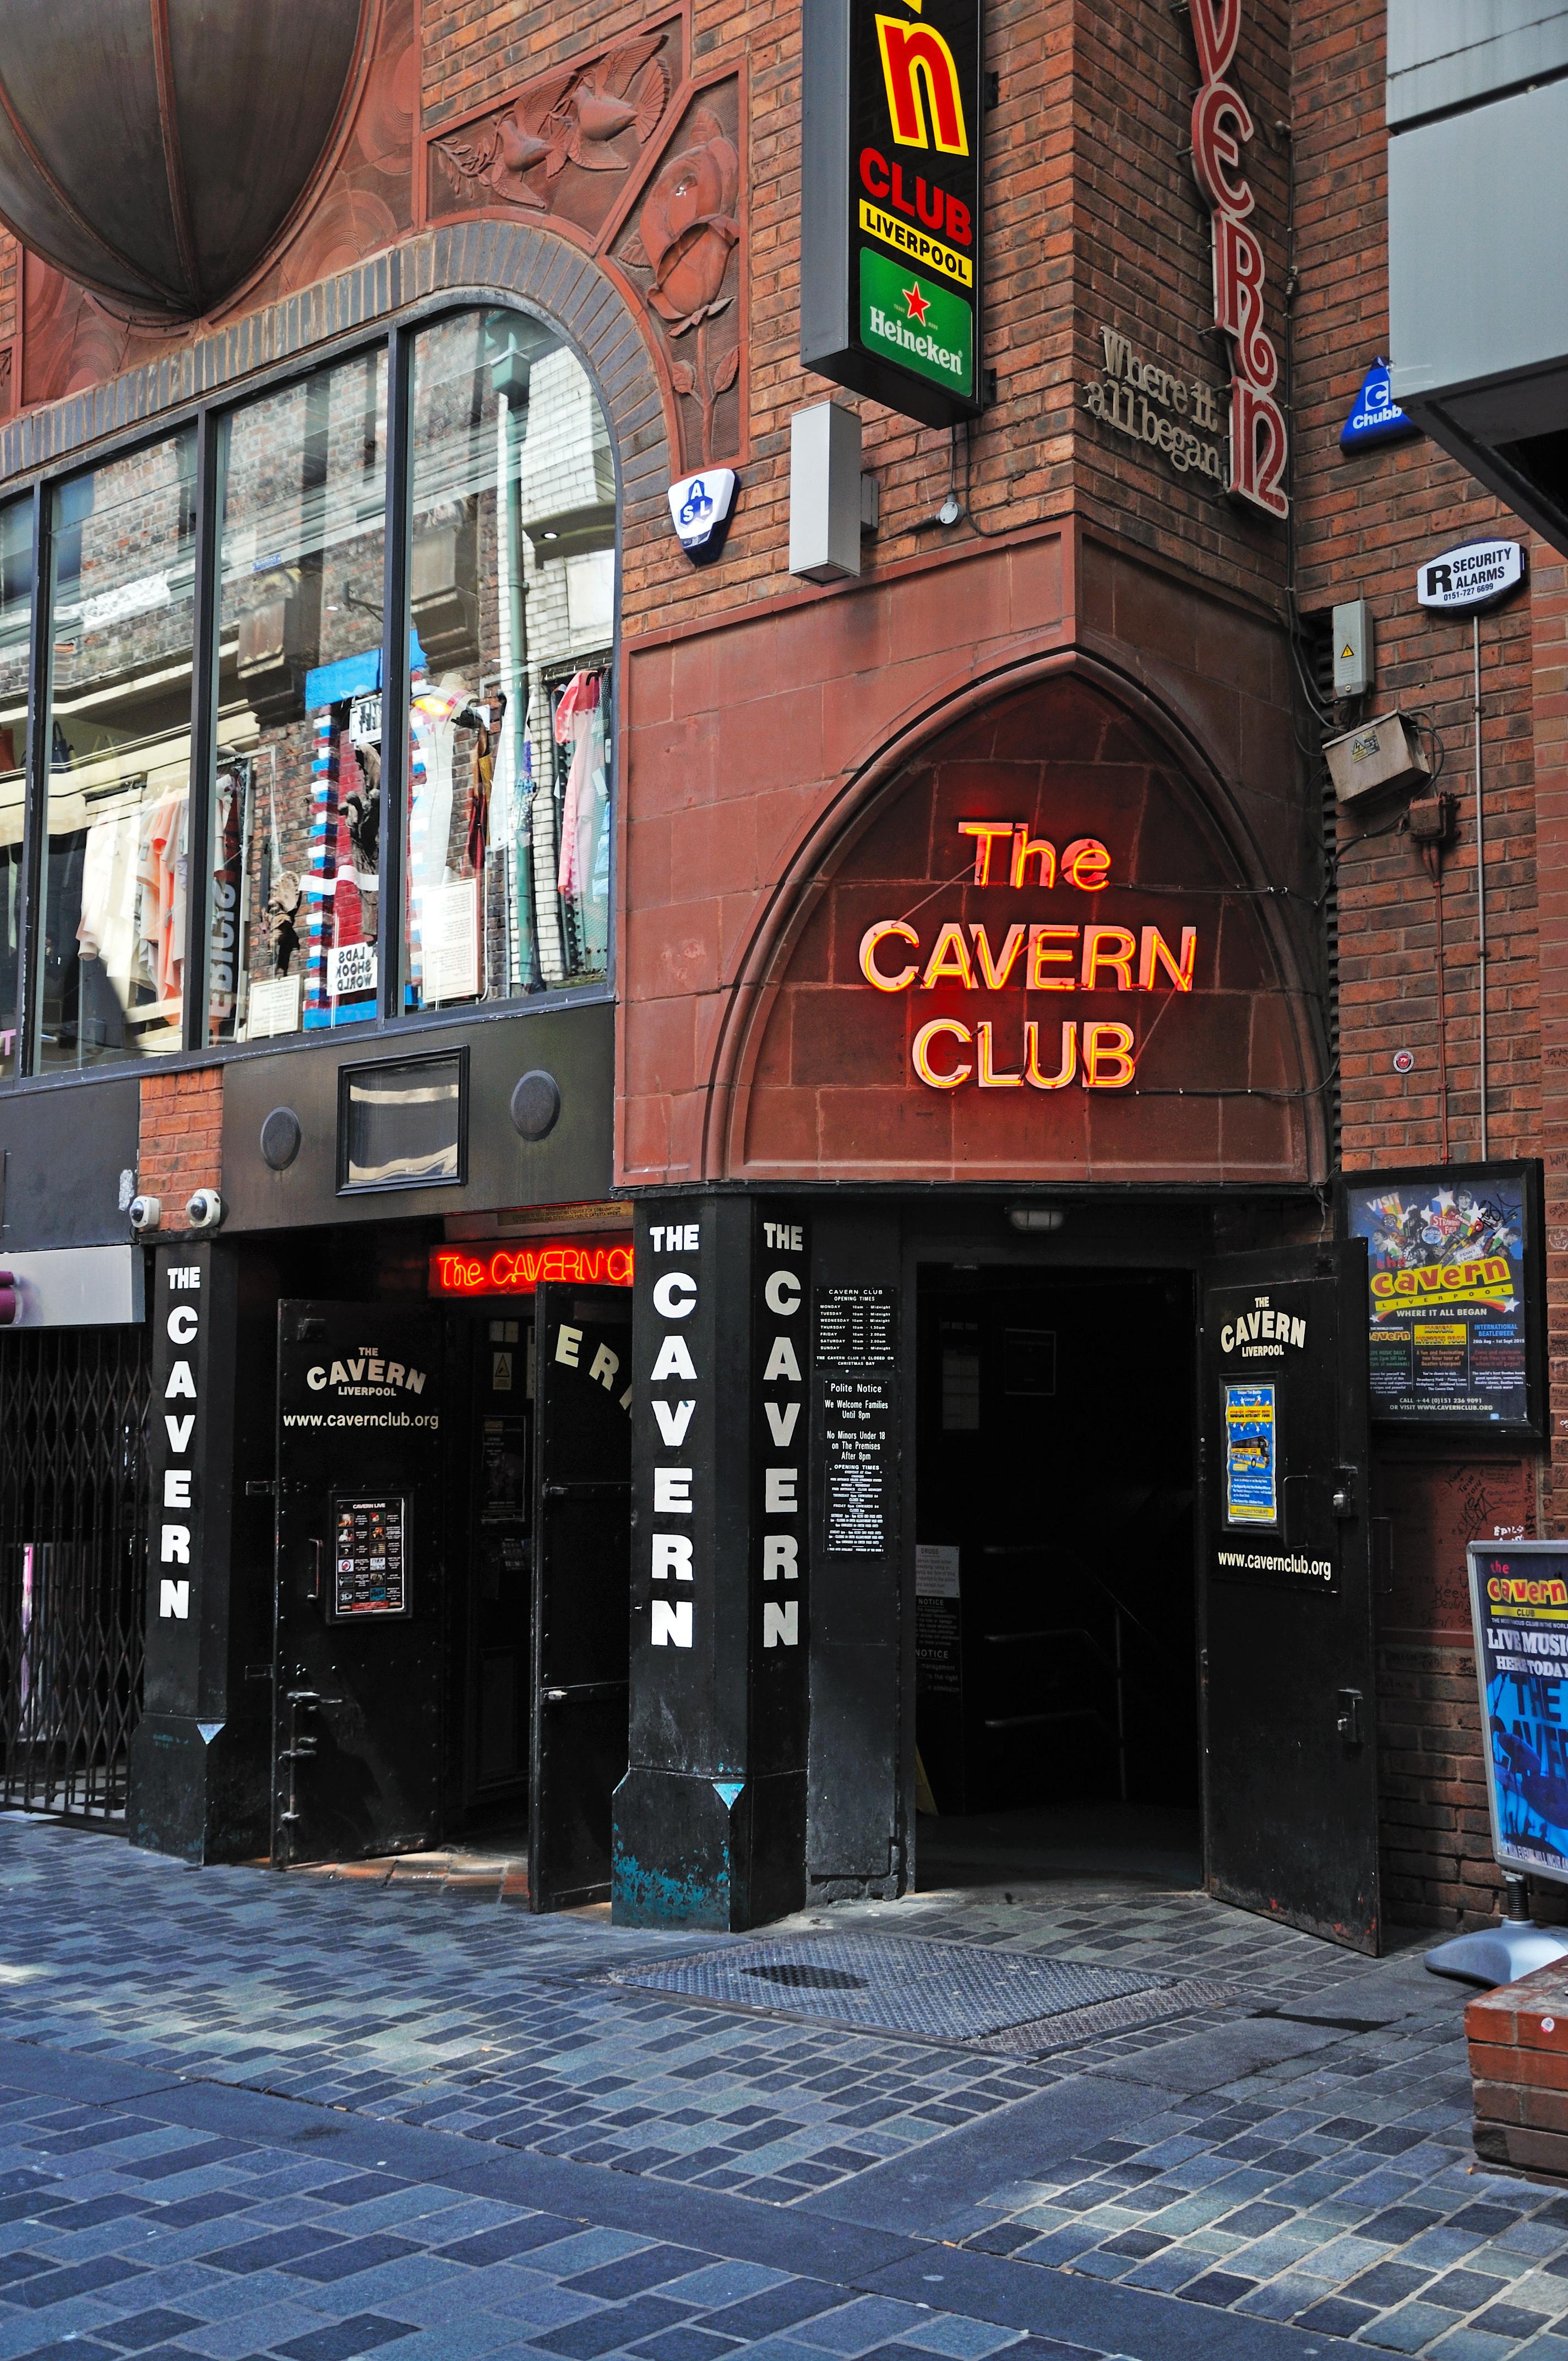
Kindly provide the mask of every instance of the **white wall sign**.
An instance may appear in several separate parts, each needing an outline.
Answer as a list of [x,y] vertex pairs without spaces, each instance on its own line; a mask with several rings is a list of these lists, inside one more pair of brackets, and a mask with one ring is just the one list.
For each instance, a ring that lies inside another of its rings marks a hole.
[[1465,610],[1497,600],[1519,586],[1524,578],[1524,551],[1518,542],[1488,539],[1464,544],[1423,563],[1417,574],[1417,597],[1422,607],[1447,611]]
[[0,1258],[12,1274],[16,1305],[14,1325],[27,1327],[115,1325],[138,1325],[144,1318],[144,1252],[139,1245],[127,1244],[35,1251],[6,1251]]

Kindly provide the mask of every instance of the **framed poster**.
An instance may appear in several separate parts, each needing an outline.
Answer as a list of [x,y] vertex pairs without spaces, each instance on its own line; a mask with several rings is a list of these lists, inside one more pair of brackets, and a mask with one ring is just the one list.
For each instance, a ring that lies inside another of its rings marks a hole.
[[1541,1437],[1545,1415],[1542,1167],[1532,1161],[1413,1169],[1345,1176],[1340,1183],[1342,1235],[1365,1239],[1368,1257],[1369,1410],[1376,1424],[1426,1430],[1479,1430],[1496,1435]]
[[1568,1542],[1469,1543],[1467,1561],[1495,1859],[1505,1868],[1568,1881]]
[[1225,1525],[1231,1529],[1252,1526],[1277,1528],[1280,1522],[1278,1468],[1278,1431],[1276,1384],[1227,1382],[1223,1385]]
[[359,1621],[370,1618],[407,1618],[411,1614],[407,1562],[408,1520],[405,1496],[334,1494],[332,1499],[333,1541],[333,1575],[328,1617],[330,1622]]

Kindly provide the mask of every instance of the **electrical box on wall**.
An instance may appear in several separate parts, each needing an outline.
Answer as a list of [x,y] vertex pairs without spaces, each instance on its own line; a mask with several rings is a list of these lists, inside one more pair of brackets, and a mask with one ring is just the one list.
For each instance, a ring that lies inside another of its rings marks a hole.
[[1364,598],[1334,606],[1332,611],[1334,696],[1343,700],[1363,696],[1373,686],[1375,675],[1375,625],[1369,606]]
[[858,413],[834,401],[826,401],[793,414],[791,427],[789,571],[813,581],[827,582],[860,575],[862,523],[861,462],[861,423]]
[[1425,780],[1430,774],[1430,765],[1416,728],[1397,710],[1325,742],[1323,751],[1338,800],[1343,804]]

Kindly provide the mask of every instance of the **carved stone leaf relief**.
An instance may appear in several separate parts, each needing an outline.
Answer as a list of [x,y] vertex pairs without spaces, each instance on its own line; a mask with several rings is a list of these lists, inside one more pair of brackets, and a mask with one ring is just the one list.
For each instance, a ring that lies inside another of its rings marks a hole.
[[592,235],[607,221],[625,175],[639,162],[666,110],[673,84],[669,29],[661,29],[621,44],[597,60],[535,82],[488,115],[431,141],[430,217],[501,202],[568,221]]
[[634,221],[617,243],[616,258],[638,289],[665,354],[671,382],[680,402],[683,463],[700,467],[736,454],[740,438],[740,160],[738,132],[739,84],[730,81],[704,93],[688,111],[641,201]]

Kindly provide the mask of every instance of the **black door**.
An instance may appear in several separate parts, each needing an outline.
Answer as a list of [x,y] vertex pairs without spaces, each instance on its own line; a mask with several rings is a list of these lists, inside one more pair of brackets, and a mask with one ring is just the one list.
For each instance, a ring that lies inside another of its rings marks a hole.
[[360,1858],[427,1847],[438,1834],[444,1573],[441,1465],[444,1376],[442,1327],[436,1316],[371,1305],[289,1301],[280,1304],[273,1859],[280,1863]]
[[610,1889],[611,1797],[628,1765],[631,1296],[628,1289],[541,1287],[536,1297],[533,1675],[529,1888],[535,1911],[607,1899]]
[[1227,1257],[1203,1272],[1201,1402],[1203,1508],[1201,1580],[1207,1883],[1215,1895],[1363,1952],[1376,1953],[1380,1934],[1366,1381],[1366,1264],[1363,1242]]

